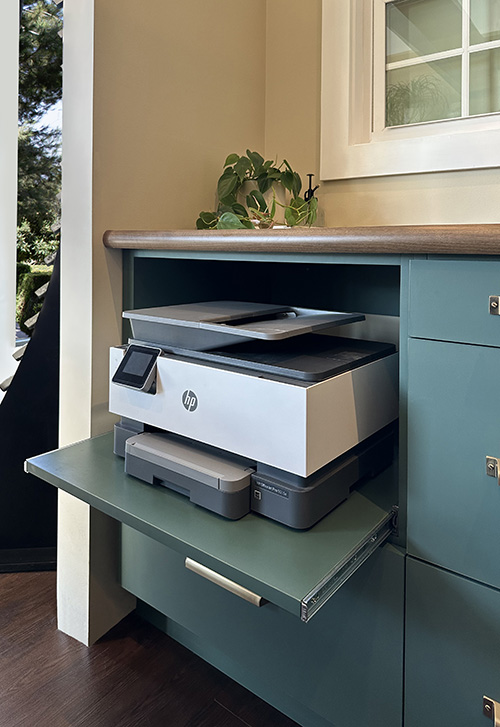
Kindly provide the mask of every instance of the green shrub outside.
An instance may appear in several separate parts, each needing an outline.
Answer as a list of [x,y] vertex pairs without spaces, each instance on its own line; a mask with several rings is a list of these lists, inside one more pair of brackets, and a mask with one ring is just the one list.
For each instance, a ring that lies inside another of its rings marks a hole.
[[[17,278],[18,282],[16,306],[16,319],[19,324],[22,331],[31,336],[32,330],[26,329],[25,322],[39,312],[43,303],[43,298],[39,299],[34,292],[49,281],[52,273],[52,267],[41,265],[36,265],[30,266],[23,263],[18,263],[18,274]],[[28,270],[24,269],[28,266]]]
[[17,262],[16,273],[16,295],[19,294],[21,284],[24,277],[26,273],[30,272],[31,267],[28,263],[22,262]]

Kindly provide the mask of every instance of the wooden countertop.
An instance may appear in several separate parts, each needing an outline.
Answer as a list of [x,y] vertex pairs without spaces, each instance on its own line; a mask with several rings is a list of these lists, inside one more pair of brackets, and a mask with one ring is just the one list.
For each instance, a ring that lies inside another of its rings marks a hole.
[[330,253],[488,255],[500,255],[500,224],[448,225],[340,227],[336,228],[304,227],[270,230],[167,230],[163,231],[131,230],[109,230],[104,233],[103,242],[106,247],[118,249],[223,251],[243,252]]

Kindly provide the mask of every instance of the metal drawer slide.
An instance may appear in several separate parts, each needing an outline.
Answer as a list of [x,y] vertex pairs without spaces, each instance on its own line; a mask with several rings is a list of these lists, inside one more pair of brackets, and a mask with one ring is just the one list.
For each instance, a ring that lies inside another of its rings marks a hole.
[[390,535],[396,532],[398,509],[396,505],[378,527],[368,534],[365,540],[341,562],[310,592],[301,600],[301,621],[308,622],[314,615],[342,586],[350,577]]

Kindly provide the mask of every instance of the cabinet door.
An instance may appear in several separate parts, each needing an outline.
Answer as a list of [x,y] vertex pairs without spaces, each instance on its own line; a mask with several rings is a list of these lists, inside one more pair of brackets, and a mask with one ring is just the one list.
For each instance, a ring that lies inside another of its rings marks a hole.
[[486,475],[486,456],[500,456],[500,388],[498,381],[500,366],[500,349],[423,340],[409,340],[408,443],[408,549],[410,554],[500,588],[500,488],[496,479]]
[[[174,622],[196,638],[198,654],[306,727],[357,727],[364,724],[373,727],[401,727],[402,713],[401,695],[402,685],[404,556],[392,546],[382,546],[323,607],[308,624],[270,603],[258,608],[185,568],[183,556],[133,529],[122,525],[122,584],[130,591],[168,617],[168,624]],[[184,642],[175,626],[167,632]]]
[[500,592],[496,590],[409,558],[407,562],[407,601],[405,673],[406,688],[405,727],[492,727],[493,723],[483,715],[482,706],[483,694],[500,702]]

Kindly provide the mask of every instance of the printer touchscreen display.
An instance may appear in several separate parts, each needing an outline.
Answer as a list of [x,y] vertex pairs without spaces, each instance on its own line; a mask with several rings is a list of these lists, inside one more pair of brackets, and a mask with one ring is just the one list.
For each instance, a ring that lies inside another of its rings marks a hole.
[[123,368],[123,373],[143,377],[147,371],[151,361],[151,356],[152,355],[137,351],[133,351]]
[[112,381],[121,385],[146,391],[150,388],[154,380],[156,363],[157,359],[161,352],[160,349],[131,344],[128,348],[120,365],[113,376]]

